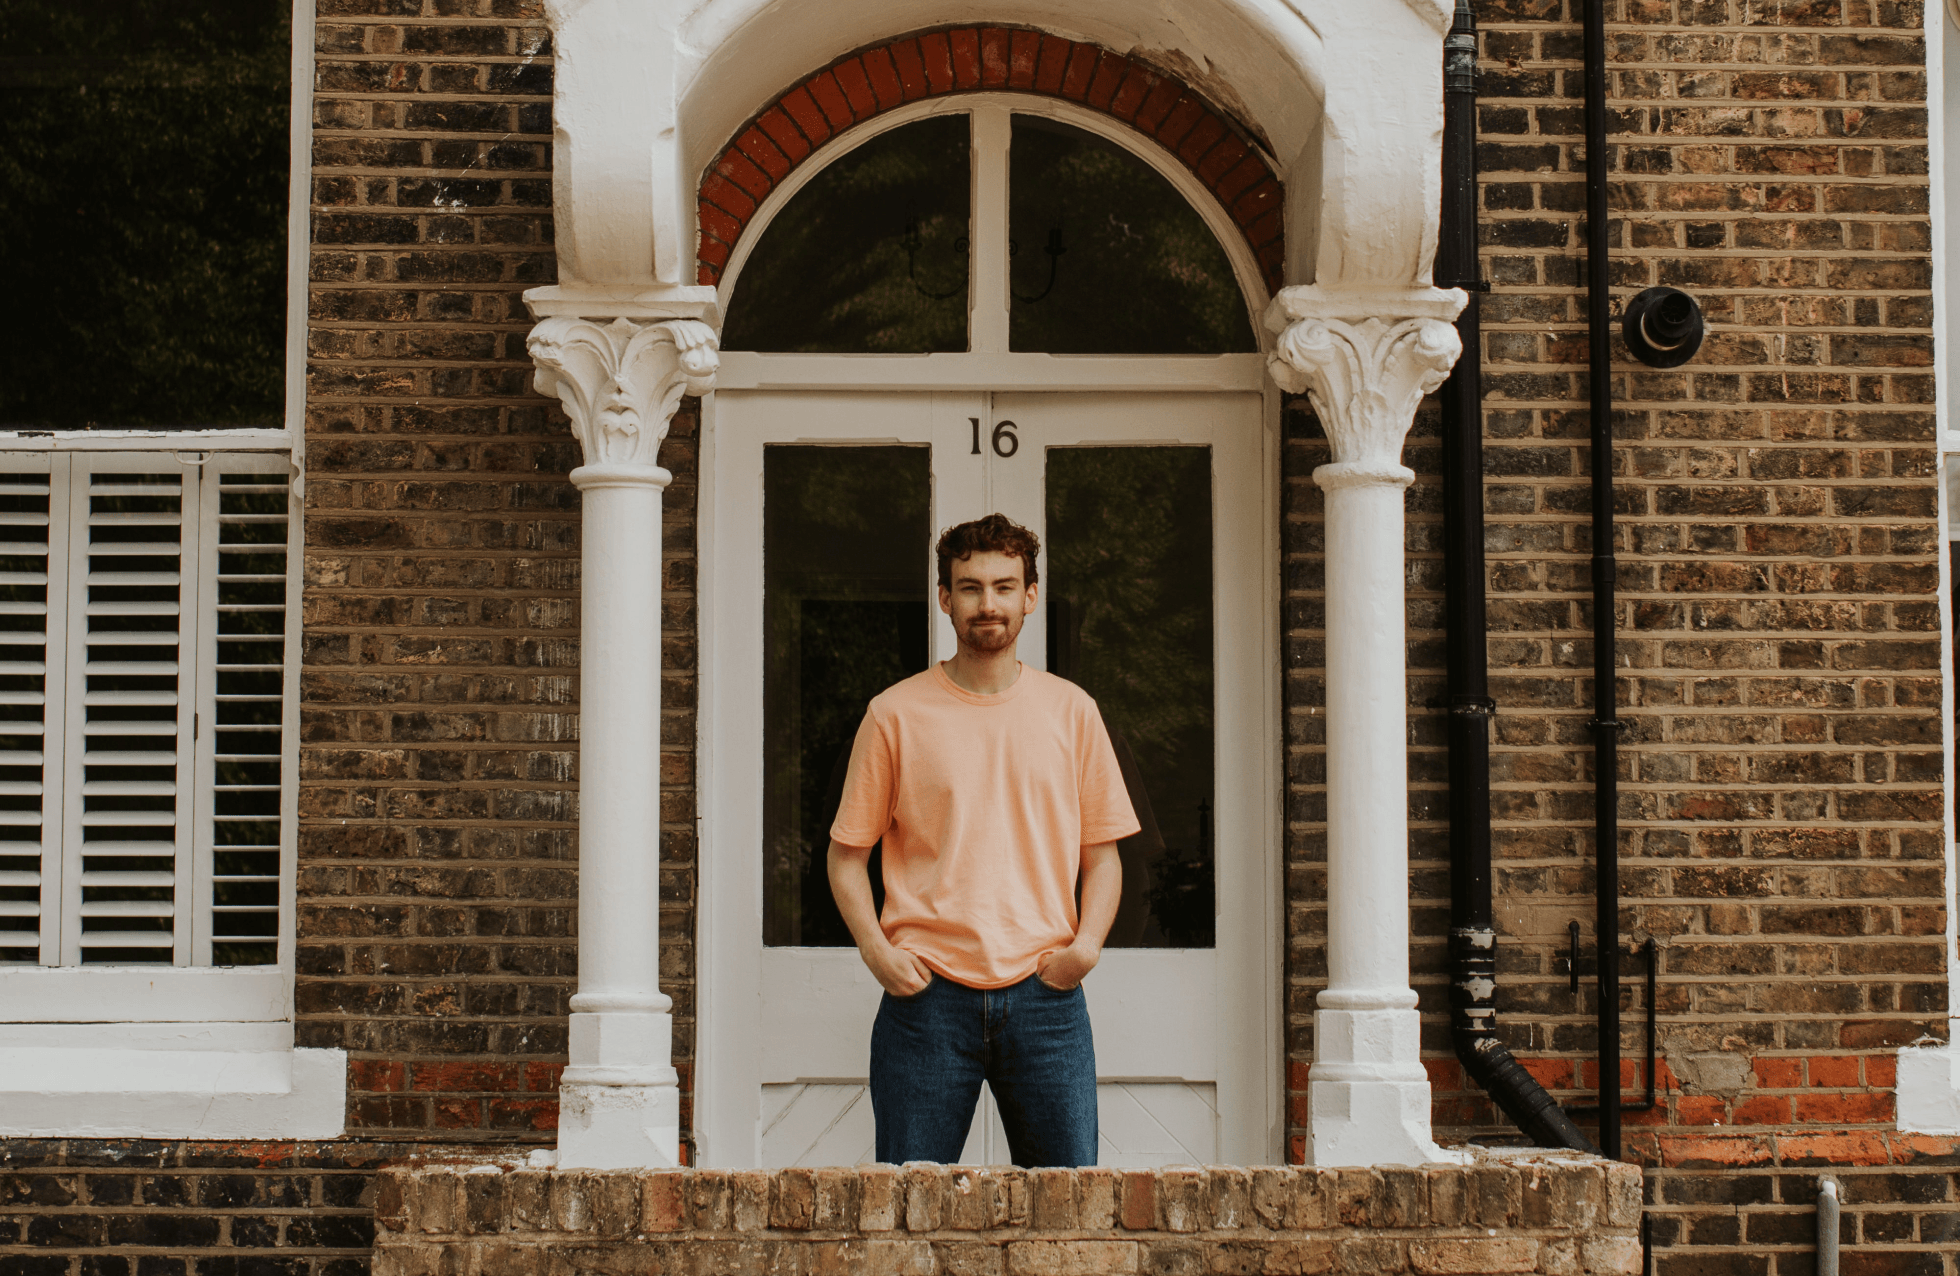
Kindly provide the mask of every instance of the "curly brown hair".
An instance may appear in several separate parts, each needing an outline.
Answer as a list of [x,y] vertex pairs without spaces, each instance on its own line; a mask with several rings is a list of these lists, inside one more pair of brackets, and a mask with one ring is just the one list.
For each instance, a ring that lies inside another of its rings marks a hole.
[[966,559],[979,552],[996,552],[1020,557],[1024,565],[1024,584],[1033,587],[1038,580],[1037,561],[1040,545],[1035,534],[1000,513],[994,513],[983,518],[956,525],[944,531],[936,543],[939,588],[951,590],[951,563],[957,559]]

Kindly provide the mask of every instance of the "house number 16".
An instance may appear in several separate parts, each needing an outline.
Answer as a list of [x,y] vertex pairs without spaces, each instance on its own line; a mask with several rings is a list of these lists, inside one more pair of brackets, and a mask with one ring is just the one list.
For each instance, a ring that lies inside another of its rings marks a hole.
[[[995,425],[991,434],[991,446],[995,455],[1002,458],[1010,458],[1018,452],[1018,437],[1015,431],[1018,427],[1010,420],[1002,420]],[[972,426],[972,455],[981,455],[981,424],[979,418],[969,418]]]

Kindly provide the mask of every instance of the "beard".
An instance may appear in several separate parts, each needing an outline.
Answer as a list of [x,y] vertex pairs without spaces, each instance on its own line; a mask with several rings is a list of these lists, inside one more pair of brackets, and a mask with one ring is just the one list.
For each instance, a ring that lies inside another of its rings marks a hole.
[[1022,627],[1022,617],[1007,616],[1000,618],[1003,623],[984,625],[969,621],[960,630],[958,637],[962,644],[977,653],[991,654],[1007,649],[1014,644]]

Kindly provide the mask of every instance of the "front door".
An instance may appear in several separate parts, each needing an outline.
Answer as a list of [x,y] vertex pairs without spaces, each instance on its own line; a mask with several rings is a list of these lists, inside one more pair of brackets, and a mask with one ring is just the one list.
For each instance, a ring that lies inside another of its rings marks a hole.
[[[869,1034],[880,996],[830,901],[823,860],[843,762],[869,696],[952,652],[952,630],[934,604],[931,542],[939,529],[999,509],[1042,537],[1040,608],[1022,634],[1023,661],[1074,679],[1099,700],[1147,828],[1124,845],[1125,898],[1104,960],[1086,983],[1097,1048],[1103,1164],[1126,1166],[1266,1160],[1268,981],[1239,968],[1218,932],[1259,912],[1266,883],[1269,789],[1261,463],[1262,399],[1254,394],[724,393],[717,395],[713,542],[717,558],[716,693],[719,853],[750,860],[749,898],[714,921],[751,934],[746,984],[754,988],[752,1044],[704,1071],[702,1087],[744,1114],[704,1156],[712,1164],[835,1165],[871,1160],[873,1124],[866,1084]],[[1001,1163],[1007,1149],[986,1097],[963,1159]]]
[[[1229,220],[1175,158],[1076,107],[1016,95],[979,94],[908,105],[830,145],[765,201],[729,261],[721,374],[703,417],[701,725],[704,768],[694,1093],[698,1164],[720,1166],[849,1165],[873,1155],[867,1055],[879,995],[830,899],[824,858],[849,748],[870,697],[954,650],[950,624],[937,612],[932,542],[944,527],[1000,510],[1042,537],[1040,609],[1022,633],[1022,660],[1078,682],[1100,704],[1146,829],[1122,845],[1125,896],[1101,963],[1085,983],[1097,1048],[1103,1165],[1277,1161],[1283,1129],[1280,1022],[1277,412],[1252,325],[1259,276]],[[1007,1160],[992,1102],[984,1096],[964,1156],[975,1164]]]

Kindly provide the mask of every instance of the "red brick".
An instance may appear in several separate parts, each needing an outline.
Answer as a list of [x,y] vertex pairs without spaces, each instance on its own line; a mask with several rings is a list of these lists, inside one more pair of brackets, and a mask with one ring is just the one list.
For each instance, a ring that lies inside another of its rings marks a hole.
[[1195,171],[1200,179],[1217,194],[1216,184],[1223,176],[1251,154],[1243,140],[1228,131],[1220,141],[1195,164]]
[[1201,104],[1185,95],[1184,86],[1174,79],[1164,78],[1154,83],[1134,113],[1133,123],[1139,131],[1157,138],[1169,148],[1174,149],[1174,142],[1160,136],[1160,127],[1181,103],[1189,103],[1192,111],[1191,119],[1184,121],[1186,128],[1195,117],[1195,112],[1203,110]]
[[739,188],[717,173],[711,173],[702,183],[702,198],[712,202],[744,224],[755,212],[757,203]]
[[726,246],[732,246],[739,238],[743,225],[718,207],[706,201],[699,201],[698,214],[702,234]]
[[561,1063],[541,1062],[524,1064],[523,1090],[531,1092],[546,1092],[555,1093],[559,1087],[561,1075],[566,1065]]
[[860,59],[880,111],[888,110],[907,99],[891,49],[878,48],[867,51]]
[[370,1092],[396,1092],[405,1089],[406,1065],[400,1061],[386,1060],[351,1060],[348,1065],[348,1085],[351,1090]]
[[1256,155],[1249,152],[1240,162],[1220,176],[1212,186],[1222,205],[1229,209],[1242,194],[1260,182],[1269,178],[1270,173],[1263,161]]
[[561,1105],[556,1097],[546,1098],[500,1098],[489,1100],[486,1106],[486,1128],[501,1130],[551,1131],[557,1129]]
[[1733,1106],[1732,1123],[1738,1125],[1781,1125],[1790,1123],[1790,1100],[1784,1096],[1759,1095],[1751,1098],[1739,1100]]
[[1268,176],[1240,196],[1230,206],[1231,215],[1241,227],[1248,228],[1268,213],[1277,210],[1281,207],[1283,192],[1277,181]]
[[1037,92],[1057,96],[1062,95],[1064,78],[1074,46],[1072,42],[1062,37],[1053,35],[1043,35],[1033,86]]
[[758,127],[752,126],[738,137],[735,146],[748,159],[764,171],[772,184],[779,181],[791,171],[795,164]]
[[1860,1085],[1859,1060],[1855,1057],[1811,1057],[1808,1061],[1809,1085],[1816,1087],[1855,1087]]
[[1527,1056],[1519,1059],[1519,1063],[1541,1086],[1551,1090],[1574,1088],[1571,1060]]
[[1002,28],[988,27],[980,30],[980,87],[985,88],[1002,88],[1007,86],[1009,72],[1010,32]]
[[831,132],[840,132],[851,126],[856,118],[843,88],[830,70],[813,77],[802,86],[820,109]]
[[1786,1058],[1757,1058],[1752,1062],[1757,1085],[1764,1088],[1783,1089],[1800,1087],[1803,1083],[1803,1060]]
[[1096,70],[1100,52],[1095,46],[1075,42],[1070,49],[1067,66],[1059,91],[1061,96],[1077,101],[1084,100]]
[[642,1181],[642,1225],[646,1231],[656,1233],[678,1232],[689,1227],[687,1203],[687,1177],[684,1173],[670,1171],[647,1174]]
[[[709,238],[704,235],[701,239],[697,249],[697,258],[700,263],[719,272],[727,263],[730,258],[733,245],[717,238]],[[700,207],[704,210],[711,210],[715,207],[703,201]]]
[[1863,1062],[1866,1084],[1872,1087],[1890,1088],[1896,1086],[1896,1056],[1887,1055],[1883,1056],[1865,1056]]
[[434,1100],[431,1105],[434,1129],[473,1129],[481,1126],[483,1111],[481,1100],[449,1096]]
[[980,33],[977,29],[961,28],[949,33],[951,60],[955,87],[962,90],[980,88],[982,79],[981,66]]
[[1033,31],[1017,30],[1011,33],[1007,87],[1027,90],[1035,88],[1036,70],[1042,42],[1041,34]]
[[[1214,114],[1201,110],[1199,119],[1174,147],[1179,158],[1195,171],[1199,165],[1212,149],[1228,135],[1227,125]],[[1169,129],[1159,135],[1168,139]]]
[[1130,1230],[1151,1230],[1156,1226],[1155,1173],[1151,1171],[1127,1171],[1121,1175],[1121,1202],[1119,1218],[1120,1226]]
[[520,1065],[471,1062],[451,1062],[417,1061],[410,1071],[410,1089],[418,1091],[508,1091],[518,1089],[521,1081]]
[[879,104],[871,88],[867,74],[860,58],[849,58],[830,69],[842,90],[856,121],[863,121],[874,117],[879,112]]
[[811,153],[813,147],[779,102],[757,119],[757,125],[772,142],[786,155],[793,165],[799,163]]
[[1795,1120],[1799,1122],[1826,1124],[1845,1124],[1871,1122],[1887,1122],[1893,1119],[1893,1097],[1890,1093],[1802,1094],[1795,1097],[1793,1107]]
[[[924,97],[935,91],[927,75],[925,59],[920,40],[910,39],[898,42],[890,48],[903,99],[909,101]],[[940,44],[943,50],[944,42],[941,36]]]
[[1127,122],[1131,120],[1150,92],[1160,82],[1157,75],[1138,64],[1129,63],[1124,78],[1110,99],[1108,109],[1110,114]]
[[1675,1099],[1676,1123],[1685,1126],[1711,1126],[1724,1124],[1727,1115],[1725,1102],[1718,1096],[1681,1095]]
[[1785,1166],[1822,1165],[1875,1165],[1888,1163],[1890,1156],[1882,1139],[1876,1133],[1842,1133],[1807,1135],[1781,1135],[1776,1138],[1778,1158]]
[[807,86],[798,86],[781,99],[780,106],[809,141],[819,147],[832,136],[834,131],[826,116]]
[[1107,111],[1111,100],[1130,69],[1129,60],[1106,51],[1101,54],[1083,98],[1086,104],[1096,109]]
[[1767,1164],[1773,1158],[1770,1140],[1764,1136],[1707,1134],[1686,1136],[1662,1136],[1657,1140],[1661,1164],[1672,1167],[1701,1168],[1736,1167]]

